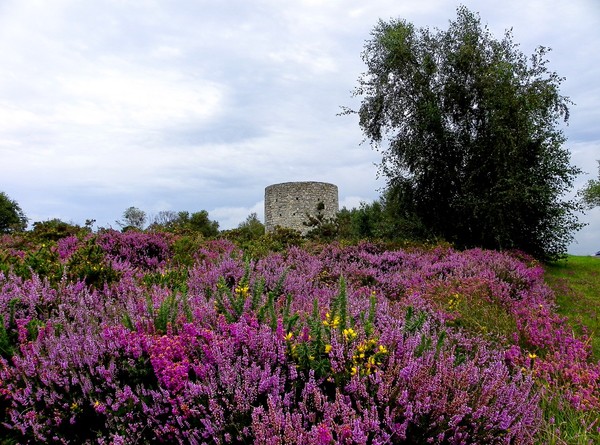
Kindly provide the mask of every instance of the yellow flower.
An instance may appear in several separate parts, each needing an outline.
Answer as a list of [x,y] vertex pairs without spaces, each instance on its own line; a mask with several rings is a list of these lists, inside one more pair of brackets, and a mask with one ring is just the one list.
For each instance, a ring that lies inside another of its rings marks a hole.
[[235,293],[244,298],[246,298],[248,295],[249,291],[249,287],[247,286],[239,286],[235,288]]
[[379,349],[378,352],[383,354],[387,354],[389,352],[387,348],[383,345],[379,345]]
[[460,296],[458,293],[454,293],[450,298],[448,301],[448,309],[451,310],[455,310],[457,309],[460,302]]
[[352,376],[356,375],[358,371],[358,367],[354,366],[351,369],[351,374]]
[[357,333],[351,328],[347,328],[349,329],[344,329],[343,332],[344,338],[349,341],[350,341],[357,337]]
[[329,344],[325,345],[325,353],[328,354],[331,352],[332,348],[333,347]]
[[531,359],[533,359],[537,358],[537,355],[534,353],[528,353],[528,357]]
[[291,341],[293,337],[293,333],[292,332],[288,332],[284,337],[285,340],[287,341]]
[[323,321],[323,324],[330,327],[335,328],[339,326],[340,320],[340,316],[335,316],[332,320],[330,313],[326,313],[325,318],[326,316],[326,320]]

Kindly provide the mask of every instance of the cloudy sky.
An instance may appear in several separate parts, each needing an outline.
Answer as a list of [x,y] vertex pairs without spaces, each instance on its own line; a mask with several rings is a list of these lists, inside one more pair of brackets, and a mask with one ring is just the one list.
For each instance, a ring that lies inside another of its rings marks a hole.
[[[573,163],[589,173],[578,178],[577,188],[598,174],[595,160],[600,158],[600,7],[597,0],[511,0],[497,1],[403,0],[296,0],[292,2],[276,0],[138,0],[0,0],[0,189],[18,202],[32,222],[55,218],[80,224],[94,218],[101,227],[113,226],[128,206],[136,206],[151,216],[162,210],[206,211],[225,228],[236,227],[251,211],[263,215],[264,187],[274,183],[304,180],[332,182],[339,186],[340,203],[348,208],[377,198],[385,181],[377,179],[378,154],[365,145],[355,116],[338,116],[341,106],[357,107],[359,99],[350,97],[364,66],[360,56],[365,41],[378,19],[402,18],[419,26],[446,28],[449,20],[456,18],[456,8],[460,3],[479,13],[496,38],[510,27],[524,54],[531,54],[537,45],[551,46],[550,67],[566,78],[561,91],[575,102],[566,132]],[[581,216],[589,225],[577,235],[577,242],[570,247],[570,253],[587,254],[600,248],[600,208]]]

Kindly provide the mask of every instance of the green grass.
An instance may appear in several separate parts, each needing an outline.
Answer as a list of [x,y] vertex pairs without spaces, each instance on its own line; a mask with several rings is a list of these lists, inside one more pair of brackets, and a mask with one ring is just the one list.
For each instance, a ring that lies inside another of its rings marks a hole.
[[590,335],[594,361],[600,360],[600,257],[568,256],[567,258],[545,266],[545,280],[555,292],[558,308],[558,313],[568,318],[571,325],[576,333],[580,334],[584,326]]
[[541,404],[543,411],[544,422],[536,437],[535,445],[587,445],[600,443],[600,436],[598,413],[593,411],[579,411],[573,408],[569,402],[559,397],[545,397],[543,394]]
[[[547,283],[555,292],[558,313],[566,317],[576,334],[581,334],[584,327],[591,337],[592,355],[592,361],[600,361],[600,258],[579,256],[568,256],[566,259],[545,265],[545,279]],[[598,430],[598,413],[592,412],[578,411],[572,408],[568,402],[560,398],[542,396],[542,406],[544,414],[544,425],[538,433],[536,443],[540,444],[557,445],[569,444],[580,445],[595,443],[600,443],[600,430]]]

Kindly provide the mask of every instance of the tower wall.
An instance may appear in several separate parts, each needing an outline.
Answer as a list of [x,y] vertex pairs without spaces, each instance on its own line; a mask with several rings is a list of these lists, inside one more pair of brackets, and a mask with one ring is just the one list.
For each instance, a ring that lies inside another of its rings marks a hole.
[[268,186],[265,190],[265,227],[267,232],[271,232],[278,226],[299,230],[304,234],[311,229],[302,223],[308,222],[307,214],[316,215],[321,203],[323,207],[321,213],[327,218],[334,218],[339,209],[338,196],[338,187],[332,184],[321,182],[287,182]]

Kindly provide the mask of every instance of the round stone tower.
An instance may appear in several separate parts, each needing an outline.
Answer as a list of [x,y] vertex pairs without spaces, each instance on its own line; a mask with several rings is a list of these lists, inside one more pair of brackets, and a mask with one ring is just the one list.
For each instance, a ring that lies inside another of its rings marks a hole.
[[299,230],[304,234],[310,230],[304,223],[309,221],[307,214],[313,216],[322,215],[326,218],[334,218],[339,210],[338,197],[338,189],[336,185],[322,182],[288,182],[268,186],[265,190],[265,230],[270,233],[277,226]]

